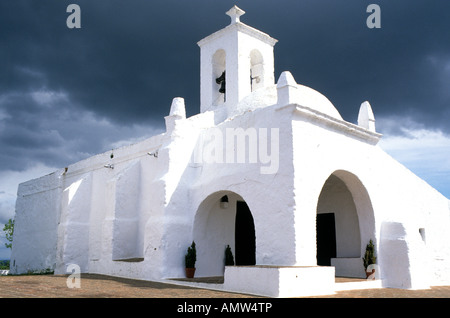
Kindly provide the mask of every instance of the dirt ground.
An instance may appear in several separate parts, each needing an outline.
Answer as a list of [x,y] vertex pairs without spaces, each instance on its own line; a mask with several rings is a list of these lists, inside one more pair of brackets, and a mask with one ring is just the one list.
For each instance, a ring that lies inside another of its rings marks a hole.
[[[249,295],[182,286],[178,285],[129,279],[91,274],[82,274],[80,280],[80,288],[69,288],[67,284],[68,277],[64,275],[46,275],[0,276],[0,298],[6,298],[172,298],[256,298],[252,295]],[[439,286],[424,290],[408,290],[387,288],[345,291],[341,291],[331,295],[310,298],[434,298],[450,298],[450,286]]]

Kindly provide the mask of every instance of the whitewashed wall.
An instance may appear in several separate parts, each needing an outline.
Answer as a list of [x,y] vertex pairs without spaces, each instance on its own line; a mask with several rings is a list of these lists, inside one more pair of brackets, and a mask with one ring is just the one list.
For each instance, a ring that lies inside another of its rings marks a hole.
[[10,266],[11,273],[16,273],[39,272],[49,270],[54,270],[55,266],[57,249],[57,236],[60,213],[61,191],[61,182],[59,177],[61,170],[54,173],[34,180],[23,183],[19,185],[16,204],[15,225]]

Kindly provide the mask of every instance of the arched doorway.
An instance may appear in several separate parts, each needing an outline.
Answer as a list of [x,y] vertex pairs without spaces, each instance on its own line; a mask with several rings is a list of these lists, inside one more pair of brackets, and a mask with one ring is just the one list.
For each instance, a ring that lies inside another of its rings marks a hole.
[[195,217],[193,232],[193,238],[196,243],[197,251],[196,276],[219,276],[223,275],[224,269],[224,258],[226,245],[230,245],[234,256],[236,265],[254,265],[256,257],[256,237],[253,217],[249,207],[243,198],[239,195],[230,191],[219,191],[210,195],[200,204]]
[[364,273],[361,258],[367,240],[374,239],[374,222],[372,205],[366,189],[359,179],[353,174],[347,171],[339,170],[331,174],[325,182],[319,197],[317,207],[316,229],[317,237],[317,264],[324,266],[336,266],[336,276],[364,277]]

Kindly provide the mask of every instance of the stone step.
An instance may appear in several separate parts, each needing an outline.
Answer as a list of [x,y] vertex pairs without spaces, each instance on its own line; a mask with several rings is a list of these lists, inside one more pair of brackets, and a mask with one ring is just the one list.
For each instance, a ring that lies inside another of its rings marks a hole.
[[335,287],[335,291],[357,290],[364,289],[371,289],[382,288],[382,282],[381,280],[377,280],[355,279],[340,279],[336,278]]

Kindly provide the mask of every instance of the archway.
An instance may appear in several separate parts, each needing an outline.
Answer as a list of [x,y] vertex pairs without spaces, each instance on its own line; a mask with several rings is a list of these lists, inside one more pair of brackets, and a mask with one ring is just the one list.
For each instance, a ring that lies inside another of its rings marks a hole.
[[255,49],[250,52],[250,78],[251,90],[252,92],[259,88],[264,87],[264,63],[262,55],[258,50]]
[[336,276],[364,277],[364,272],[361,259],[366,242],[370,239],[374,239],[374,222],[372,205],[366,189],[360,180],[353,174],[347,171],[339,170],[331,174],[324,184],[319,197],[317,207],[317,264],[327,266],[332,265],[336,267]]
[[224,271],[224,258],[226,245],[230,245],[235,259],[236,265],[255,265],[256,239],[254,222],[252,214],[244,199],[239,195],[230,191],[218,191],[208,196],[198,207],[194,222],[193,233],[193,238],[196,243],[197,251],[196,276],[200,277],[211,276],[222,276]]

